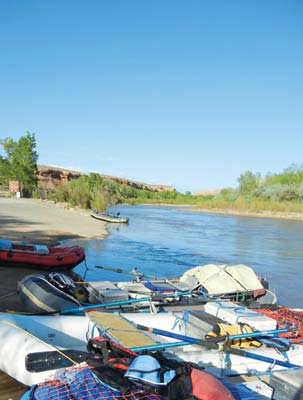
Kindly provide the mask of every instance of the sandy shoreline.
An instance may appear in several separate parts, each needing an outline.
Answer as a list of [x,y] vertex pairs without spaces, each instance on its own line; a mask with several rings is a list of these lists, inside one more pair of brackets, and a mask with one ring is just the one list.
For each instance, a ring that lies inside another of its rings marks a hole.
[[[31,199],[0,198],[0,210],[1,238],[8,239],[16,242],[35,243],[51,245],[58,244],[61,240],[73,238],[78,239],[89,238],[102,239],[107,236],[106,223],[95,219],[91,218],[88,212],[81,210],[67,209],[65,205]],[[43,270],[32,270],[24,268],[16,268],[0,267],[0,311],[12,310],[17,311],[23,311],[18,296],[16,294],[17,282],[25,276],[32,273],[43,272]]]
[[[82,210],[68,209],[66,205],[58,204],[32,199],[0,198],[0,212],[1,238],[8,239],[13,241],[20,242],[48,244],[56,244],[62,240],[70,238],[91,238],[102,239],[107,236],[106,225],[104,222],[91,218],[88,212]],[[10,268],[0,267],[0,311],[5,311],[9,310],[18,311],[22,311],[22,305],[17,294],[17,282],[25,276],[32,273],[43,272],[38,270],[32,271],[28,269]],[[4,373],[0,372],[0,400],[15,400],[19,399],[26,389],[22,385],[10,378]]]
[[15,241],[34,242],[47,244],[54,243],[67,238],[94,238],[103,239],[107,234],[106,227],[106,223],[89,217],[89,212],[82,210],[69,208],[63,204],[56,204],[52,202],[32,199],[0,198],[0,211],[1,237]]

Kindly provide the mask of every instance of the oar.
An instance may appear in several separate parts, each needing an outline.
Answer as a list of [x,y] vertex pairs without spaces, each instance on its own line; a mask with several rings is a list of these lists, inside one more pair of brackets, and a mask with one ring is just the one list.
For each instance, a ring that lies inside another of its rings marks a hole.
[[144,277],[149,279],[158,280],[168,281],[168,278],[164,277],[161,277],[153,276],[138,272],[136,268],[132,268],[134,269],[131,271],[120,268],[113,268],[109,267],[99,266],[96,265],[95,268],[96,268],[117,273],[131,275],[136,277],[137,278],[141,279]]
[[[182,341],[181,343],[177,342],[177,346],[181,346],[184,341],[188,344],[194,344],[211,348],[215,348],[219,349],[217,344],[213,339],[209,340],[204,340],[183,335],[181,335],[159,329],[140,325],[136,325],[137,328],[143,330],[163,336],[174,338]],[[230,347],[223,345],[223,352],[228,353],[246,357],[273,364],[275,364],[288,368],[300,367],[298,365],[264,356],[257,354],[248,352],[242,349],[238,349]],[[262,331],[258,331],[251,333],[247,334],[231,335],[224,337],[223,336],[224,340],[231,340],[250,337],[259,337],[266,336],[274,334],[283,333],[289,330],[285,328],[286,329],[281,329]],[[137,347],[130,349],[138,352],[145,350],[143,345],[141,348]],[[218,342],[222,341],[222,336],[214,339],[219,339]]]
[[200,344],[199,341],[205,343],[215,342],[216,343],[224,341],[231,341],[237,339],[241,339],[266,336],[279,334],[280,333],[284,333],[290,330],[287,328],[276,329],[272,330],[256,331],[250,333],[246,333],[220,336],[209,338],[205,340],[200,339],[178,334],[173,332],[166,331],[156,328],[143,326],[143,325],[136,324],[136,327],[140,330],[144,330],[156,334],[169,337],[188,342],[194,344]]
[[192,294],[192,291],[189,291],[185,292],[177,292],[170,294],[166,294],[154,296],[150,296],[141,298],[125,300],[113,302],[96,304],[85,306],[78,307],[59,311],[53,313],[58,313],[58,312],[63,315],[66,314],[72,314],[85,311],[88,311],[92,309],[111,307],[117,307],[125,305],[133,304],[142,302],[155,301],[168,298],[171,298],[184,296]]

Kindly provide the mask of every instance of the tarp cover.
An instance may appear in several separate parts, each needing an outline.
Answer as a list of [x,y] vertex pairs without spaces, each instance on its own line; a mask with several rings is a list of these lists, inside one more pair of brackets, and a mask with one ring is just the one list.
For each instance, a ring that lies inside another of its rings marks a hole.
[[187,280],[188,276],[195,276],[203,287],[207,290],[209,294],[216,294],[231,293],[249,291],[253,291],[259,289],[263,289],[262,285],[255,273],[251,268],[244,264],[234,265],[219,265],[209,264],[204,266],[198,266],[186,271],[180,279],[181,282]]

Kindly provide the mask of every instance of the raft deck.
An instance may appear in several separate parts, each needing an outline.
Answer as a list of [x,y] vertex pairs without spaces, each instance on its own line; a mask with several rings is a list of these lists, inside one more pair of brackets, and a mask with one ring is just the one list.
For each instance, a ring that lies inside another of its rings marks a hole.
[[88,314],[90,318],[100,329],[108,338],[114,341],[127,348],[155,345],[157,343],[151,339],[151,338],[141,331],[136,328],[132,323],[128,321],[119,314],[114,314],[96,311],[93,311]]

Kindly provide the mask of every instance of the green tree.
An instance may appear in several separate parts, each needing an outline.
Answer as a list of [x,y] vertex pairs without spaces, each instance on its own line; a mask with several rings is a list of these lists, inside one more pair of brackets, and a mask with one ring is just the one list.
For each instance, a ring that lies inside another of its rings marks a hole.
[[246,195],[251,193],[251,192],[257,188],[260,180],[260,174],[254,174],[250,171],[245,171],[247,172],[242,173],[238,179],[239,186],[239,190],[240,194]]
[[10,174],[10,165],[7,159],[3,157],[0,154],[0,185],[3,185],[8,186],[9,182]]
[[11,138],[7,138],[1,141],[0,143],[3,147],[6,157],[0,161],[0,165],[4,171],[6,167],[6,171],[9,179],[19,180],[20,185],[20,189],[22,196],[30,196],[36,187],[37,185],[37,175],[36,177],[38,154],[36,151],[36,140],[35,135],[28,132],[25,135],[20,137],[19,141],[15,141]]

